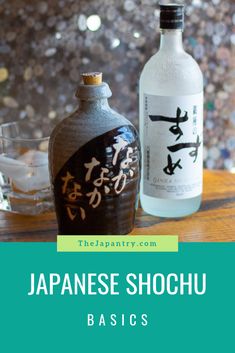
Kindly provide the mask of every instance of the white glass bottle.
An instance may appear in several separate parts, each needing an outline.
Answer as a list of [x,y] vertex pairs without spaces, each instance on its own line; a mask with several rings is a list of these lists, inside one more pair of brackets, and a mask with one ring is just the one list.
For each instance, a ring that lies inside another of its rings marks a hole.
[[175,4],[160,5],[160,18],[161,38],[159,51],[146,63],[140,78],[140,136],[142,148],[142,174],[140,198],[142,207],[149,214],[162,217],[182,217],[194,213],[199,209],[201,202],[202,185],[203,115],[203,79],[201,71],[198,65],[192,57],[184,51],[182,41],[184,13],[183,5]]

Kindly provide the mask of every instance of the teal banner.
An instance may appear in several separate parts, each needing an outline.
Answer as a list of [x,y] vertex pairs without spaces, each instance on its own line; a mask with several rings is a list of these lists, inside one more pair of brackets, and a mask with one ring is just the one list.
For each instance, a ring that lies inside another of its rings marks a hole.
[[56,243],[0,243],[0,352],[7,353],[55,352],[59,353],[82,352],[90,353],[97,352],[159,352],[163,353],[174,352],[231,352],[235,350],[234,335],[235,299],[235,243],[179,243],[179,252],[158,253],[57,253]]

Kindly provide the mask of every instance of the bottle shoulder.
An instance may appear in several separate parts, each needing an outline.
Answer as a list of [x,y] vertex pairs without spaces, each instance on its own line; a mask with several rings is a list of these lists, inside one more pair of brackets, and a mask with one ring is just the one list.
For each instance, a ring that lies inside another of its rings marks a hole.
[[78,108],[77,110],[70,115],[66,117],[61,121],[60,121],[56,127],[53,131],[50,138],[50,145],[54,144],[57,141],[63,141],[64,139],[69,140],[67,139],[81,140],[81,136],[90,138],[95,137],[120,126],[129,125],[133,126],[131,122],[126,118],[112,109],[108,105],[108,107],[104,109],[100,109],[96,111],[87,109],[86,111]]
[[187,94],[198,93],[203,90],[203,76],[199,66],[192,56],[184,51],[180,51],[174,54],[167,52],[159,51],[148,60],[144,67],[140,77],[140,88],[151,89],[149,91],[158,90],[160,94],[164,94],[164,92],[178,91],[179,94],[184,94],[187,90]]
[[[167,65],[169,70],[173,69],[173,65],[181,66],[183,67],[186,63],[190,68],[190,66],[195,68],[195,67],[201,71],[197,63],[193,57],[188,53],[183,50],[181,50],[177,52],[163,51],[160,50],[157,52],[151,57],[149,59],[146,63],[143,69],[142,74],[147,70],[152,69],[158,70],[159,71],[165,67],[166,67]],[[160,66],[156,66],[156,64],[158,65]]]

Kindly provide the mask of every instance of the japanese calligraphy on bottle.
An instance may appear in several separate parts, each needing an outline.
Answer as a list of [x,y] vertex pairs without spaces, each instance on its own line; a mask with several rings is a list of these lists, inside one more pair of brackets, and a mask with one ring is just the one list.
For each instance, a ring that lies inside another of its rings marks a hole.
[[202,171],[203,123],[203,118],[202,93],[196,95],[188,96],[168,97],[164,96],[144,95],[144,137],[145,145],[143,146],[144,160],[144,194],[155,197],[173,199],[183,199],[199,196],[202,192]]
[[[131,230],[134,218],[135,208],[137,202],[139,183],[139,159],[140,161],[138,138],[136,131],[130,124],[113,130],[95,138],[79,149],[67,162],[56,177],[54,190],[55,198],[55,203],[61,225],[60,229],[66,229],[69,234],[102,234],[109,227],[109,234],[116,234],[118,227],[122,227],[124,221],[125,229],[129,221]],[[125,210],[123,207],[123,201],[125,204]],[[128,211],[124,214],[124,210]]]

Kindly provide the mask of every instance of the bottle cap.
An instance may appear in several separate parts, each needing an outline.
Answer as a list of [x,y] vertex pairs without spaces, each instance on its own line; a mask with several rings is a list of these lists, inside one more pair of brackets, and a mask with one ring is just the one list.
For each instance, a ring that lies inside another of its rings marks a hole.
[[163,29],[183,29],[184,25],[184,5],[182,4],[175,4],[171,3],[173,4],[169,4],[163,5],[165,4],[160,4],[160,28]]
[[93,101],[96,100],[104,98],[108,98],[112,96],[112,93],[107,83],[103,82],[102,79],[102,73],[100,72],[91,72],[87,73],[84,73],[81,75],[83,82],[80,84],[76,93],[76,97],[77,97],[81,100]]
[[88,73],[83,73],[82,75],[83,83],[86,85],[98,85],[102,83],[102,73],[100,72],[90,72]]

